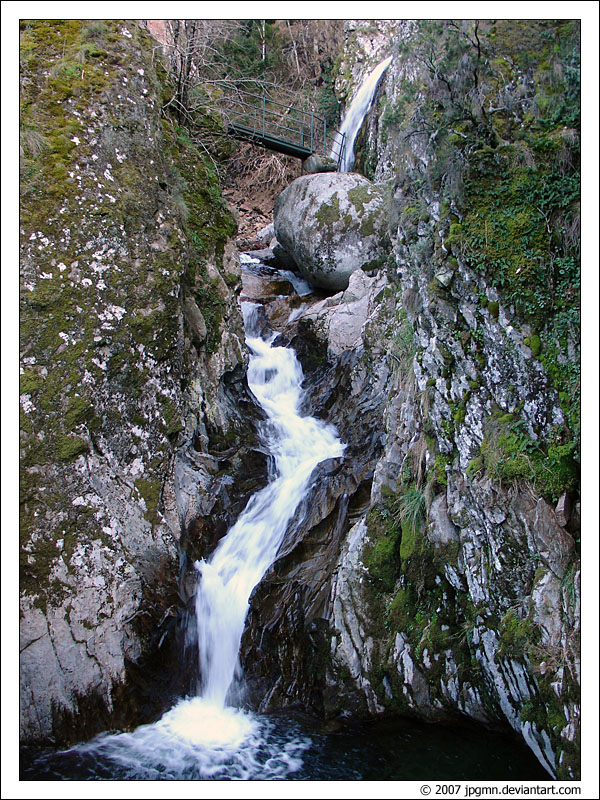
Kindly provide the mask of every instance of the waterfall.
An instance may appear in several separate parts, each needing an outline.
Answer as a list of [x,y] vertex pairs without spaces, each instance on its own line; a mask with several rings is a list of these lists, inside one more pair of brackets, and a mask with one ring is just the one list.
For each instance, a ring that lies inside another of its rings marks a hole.
[[267,417],[259,429],[260,438],[272,456],[271,482],[251,498],[242,514],[208,559],[196,563],[199,580],[196,595],[196,617],[201,688],[199,696],[183,698],[156,723],[140,726],[131,733],[103,734],[62,754],[81,763],[98,765],[99,775],[110,764],[110,775],[128,779],[280,779],[302,767],[302,754],[312,743],[292,726],[283,733],[267,718],[228,705],[228,696],[233,700],[239,672],[238,652],[252,591],[276,557],[287,527],[309,487],[312,471],[321,461],[342,456],[344,448],[333,427],[301,413],[303,372],[293,350],[274,346],[275,333],[265,339],[256,334],[258,304],[242,303],[249,350],[248,385]]
[[392,60],[391,55],[377,65],[373,71],[364,79],[357,93],[353,99],[345,115],[331,151],[331,157],[336,159],[340,146],[341,136],[345,133],[345,151],[344,156],[340,164],[339,171],[346,172],[351,170],[354,164],[354,142],[365,117],[370,110],[375,93],[383,74]]
[[[195,563],[201,577],[196,597],[200,670],[202,678],[202,697],[217,707],[224,708],[227,693],[235,677],[238,651],[251,592],[275,558],[290,520],[307,489],[311,473],[320,461],[342,455],[343,447],[331,427],[314,418],[300,415],[302,371],[293,350],[273,346],[274,334],[269,340],[248,336],[247,343],[253,354],[248,367],[248,381],[250,389],[268,417],[261,432],[263,442],[273,457],[275,477],[266,487],[251,498],[245,510],[208,561]],[[246,328],[252,331],[255,305],[245,303],[244,307]]]

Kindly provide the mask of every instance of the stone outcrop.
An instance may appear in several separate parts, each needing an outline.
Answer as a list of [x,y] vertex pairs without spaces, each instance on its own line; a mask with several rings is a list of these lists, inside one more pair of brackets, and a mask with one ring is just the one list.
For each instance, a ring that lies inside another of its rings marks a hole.
[[337,172],[337,163],[334,159],[324,156],[313,154],[303,161],[302,166],[303,172],[307,174],[314,174],[328,172]]
[[[483,382],[469,403],[465,418],[452,435],[457,454],[448,456],[430,450],[425,435],[443,443],[447,436],[448,403],[455,386],[428,385],[452,336],[438,327],[434,338],[429,325],[437,325],[439,306],[431,304],[414,329],[396,318],[405,294],[382,274],[371,278],[357,271],[345,291],[321,301],[310,297],[289,322],[280,324],[281,340],[295,346],[304,368],[313,412],[336,424],[348,446],[343,460],[319,468],[312,491],[294,520],[274,566],[254,592],[242,652],[252,697],[262,710],[297,702],[323,715],[402,713],[433,720],[471,719],[496,727],[507,724],[520,733],[550,774],[557,773],[556,741],[535,707],[559,708],[565,737],[573,736],[579,715],[575,674],[555,661],[559,652],[575,665],[579,568],[572,536],[561,529],[550,506],[544,499],[533,500],[525,487],[504,488],[468,469],[488,416],[500,398],[501,386]],[[487,314],[478,323],[484,335],[485,363],[492,364],[506,330]],[[413,493],[424,506],[413,530],[402,517],[407,479],[422,487]],[[528,356],[518,366],[520,391],[528,392],[535,366]],[[556,412],[544,407],[553,394],[546,389],[532,413],[552,419]],[[549,687],[560,676],[561,692]]]
[[299,177],[277,197],[274,209],[274,225],[276,238],[305,278],[314,285],[330,291],[338,291],[347,288],[350,274],[358,269],[373,270],[384,262],[388,252],[388,219],[385,187],[374,185],[361,176],[347,173],[325,173]]
[[[228,498],[233,478],[223,479],[223,467],[234,475],[242,461],[247,475],[264,468],[241,443],[251,421],[252,401],[245,396],[243,328],[233,289],[239,280],[238,253],[226,241],[236,230],[223,202],[216,201],[218,187],[197,149],[176,136],[174,121],[161,117],[162,92],[168,92],[166,69],[153,52],[155,44],[136,23],[38,20],[21,23],[22,132],[21,215],[21,735],[24,742],[67,742],[118,725],[128,725],[158,714],[171,697],[185,690],[188,676],[181,664],[177,624],[187,612],[178,591],[181,554],[205,549],[238,506]],[[213,513],[212,525],[201,527],[198,516]],[[204,248],[201,256],[195,243],[201,234]]]
[[[328,299],[309,298],[280,329],[282,339],[297,347],[307,378],[312,412],[337,425],[348,445],[344,459],[325,473],[332,492],[324,499],[321,473],[287,546],[251,599],[251,617],[243,648],[244,665],[262,708],[297,702],[328,716],[402,713],[432,720],[471,719],[518,732],[550,775],[569,779],[579,775],[580,681],[580,593],[579,516],[567,514],[567,499],[575,507],[578,484],[578,386],[569,375],[569,360],[578,358],[576,312],[567,319],[546,293],[544,251],[507,249],[505,236],[517,211],[530,227],[514,228],[514,241],[524,241],[533,229],[541,243],[552,222],[511,194],[514,180],[535,196],[544,180],[569,181],[543,158],[535,129],[527,135],[526,113],[534,107],[529,62],[515,55],[515,83],[502,89],[515,115],[485,117],[445,133],[438,129],[440,107],[459,118],[464,62],[474,63],[475,51],[443,66],[452,91],[441,81],[434,85],[417,57],[429,31],[425,23],[423,42],[417,26],[399,28],[405,46],[386,74],[379,98],[359,140],[358,164],[376,182],[394,179],[391,219],[393,260],[371,278],[354,271],[347,288]],[[509,51],[516,32],[507,22],[478,31]],[[553,133],[571,155],[577,152],[578,134],[559,127]],[[523,166],[522,136],[537,155],[537,172]],[[551,212],[576,224],[576,204]],[[577,278],[563,291],[575,302]],[[528,30],[544,42],[543,29]],[[486,100],[501,113],[495,96]]]

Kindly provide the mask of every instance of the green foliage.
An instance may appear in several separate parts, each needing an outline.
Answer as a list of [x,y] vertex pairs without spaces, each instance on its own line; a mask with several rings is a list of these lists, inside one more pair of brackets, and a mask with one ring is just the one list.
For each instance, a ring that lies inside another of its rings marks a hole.
[[75,460],[78,456],[88,452],[88,445],[86,441],[78,437],[59,435],[56,441],[56,450],[57,456],[61,461],[68,462]]
[[397,97],[394,103],[387,103],[381,117],[381,121],[385,142],[387,129],[401,125],[404,120],[411,115],[414,110],[414,103],[417,97],[418,91],[418,86],[414,81],[408,80],[402,80],[399,85]]
[[[477,272],[498,291],[500,305],[536,330],[532,351],[542,363],[556,390],[572,398],[567,416],[568,434],[579,447],[580,383],[577,352],[579,337],[580,263],[579,25],[573,20],[424,21],[419,22],[419,32],[406,54],[421,65],[421,76],[412,81],[419,103],[403,105],[402,114],[390,107],[385,109],[386,137],[396,135],[394,146],[405,154],[400,223],[408,246],[416,236],[411,214],[425,185],[441,197],[439,233],[446,249]],[[430,137],[431,158],[425,170],[411,166],[411,136]],[[435,279],[429,284],[432,295],[445,292]],[[496,319],[499,309],[495,301],[487,304],[490,315]]]
[[371,512],[368,518],[368,525],[369,537],[372,543],[365,550],[365,564],[373,581],[380,591],[391,592],[395,584],[400,564],[399,544],[402,533],[388,509],[385,507]]
[[28,157],[35,158],[48,148],[48,142],[45,136],[33,127],[23,126],[20,131],[19,138],[20,150],[23,156]]
[[402,526],[403,540],[404,546],[404,540],[405,532],[409,531],[413,534],[420,526],[425,519],[426,511],[426,505],[423,492],[415,486],[404,489],[391,503],[391,507],[395,520]]
[[578,469],[574,456],[576,444],[572,441],[562,441],[558,430],[555,437],[546,442],[534,441],[529,437],[524,422],[510,414],[503,414],[497,411],[488,418],[484,425],[485,437],[481,445],[480,454],[472,459],[466,473],[472,478],[484,469],[494,479],[509,483],[522,480],[530,481],[539,493],[548,497],[555,502],[564,491],[575,491],[578,485]]
[[336,127],[339,123],[341,111],[341,105],[335,91],[333,70],[333,66],[329,61],[324,67],[322,74],[322,84],[318,91],[316,101],[316,108],[319,116],[324,118],[328,127]]
[[91,22],[82,29],[82,38],[90,40],[101,40],[108,34],[108,28],[105,22],[99,20]]
[[519,617],[515,610],[510,610],[502,619],[501,624],[498,651],[498,655],[503,658],[508,658],[519,661],[524,662],[531,648],[539,641],[540,635],[539,630],[527,616]]
[[267,76],[277,66],[281,51],[281,37],[275,25],[273,20],[266,20],[252,19],[240,21],[240,25],[234,36],[225,40],[222,45],[223,51],[223,68],[242,77],[250,77],[259,78]]
[[156,521],[157,517],[158,508],[160,500],[162,487],[160,481],[156,479],[148,479],[140,477],[134,483],[146,505],[146,516],[149,521],[153,523]]
[[398,375],[402,379],[411,372],[413,359],[417,350],[412,324],[406,317],[405,312],[401,312],[401,320],[394,334],[390,343],[390,351],[393,355],[396,362]]

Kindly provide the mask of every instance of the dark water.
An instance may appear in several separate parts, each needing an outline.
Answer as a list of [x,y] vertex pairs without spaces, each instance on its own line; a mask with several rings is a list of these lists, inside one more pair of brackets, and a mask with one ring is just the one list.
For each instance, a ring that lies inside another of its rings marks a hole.
[[287,713],[260,717],[260,735],[253,744],[234,752],[220,752],[215,763],[214,754],[169,744],[169,753],[137,739],[134,745],[132,734],[112,735],[103,734],[87,745],[63,753],[25,747],[21,754],[21,780],[395,780],[548,780],[549,776],[528,749],[517,738],[488,731],[481,727],[454,727],[422,724],[409,721],[389,721],[342,727],[335,732],[325,733],[311,718]]

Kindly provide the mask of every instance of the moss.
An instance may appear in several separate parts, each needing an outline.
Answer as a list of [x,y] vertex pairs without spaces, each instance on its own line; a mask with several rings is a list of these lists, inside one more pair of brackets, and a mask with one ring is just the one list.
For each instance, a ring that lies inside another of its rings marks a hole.
[[44,379],[36,371],[29,369],[24,371],[22,375],[20,375],[19,386],[19,390],[20,394],[25,394],[34,395],[44,387]]
[[340,211],[339,198],[337,192],[332,197],[330,203],[321,205],[315,216],[320,229],[334,225],[340,218]]
[[459,223],[453,223],[450,227],[448,235],[445,240],[445,244],[447,248],[449,247],[453,249],[461,247],[460,246],[462,234],[462,225]]
[[[163,126],[166,147],[178,176],[179,186],[177,190],[185,203],[187,210],[185,225],[189,237],[194,244],[195,254],[200,263],[212,252],[222,255],[224,244],[236,233],[236,223],[221,193],[218,176],[212,163],[202,155],[198,148],[190,138],[186,130],[165,119]],[[191,275],[192,284],[195,276]]]
[[447,486],[447,478],[446,467],[450,462],[450,458],[447,456],[439,453],[436,457],[433,468],[433,476],[435,484],[443,487]]
[[499,306],[498,302],[490,301],[487,306],[489,312],[491,316],[495,319],[497,319],[499,315]]
[[[360,226],[360,232],[363,237],[373,236],[375,232],[374,218],[374,214],[370,214],[362,219]],[[385,257],[382,257],[382,263],[386,260]]]
[[557,438],[551,438],[545,442],[531,440],[525,431],[522,422],[511,415],[496,411],[484,423],[484,439],[481,445],[480,454],[473,459],[467,470],[470,478],[483,467],[489,475],[497,480],[509,482],[524,480],[532,482],[540,494],[547,496],[555,502],[563,492],[576,490],[578,483],[578,468],[574,458],[574,443],[561,441],[561,433],[556,433]]
[[502,658],[508,658],[524,662],[529,651],[540,639],[540,631],[527,616],[519,617],[516,612],[511,610],[502,618],[499,634],[498,655]]
[[401,560],[404,561],[410,557],[415,551],[417,540],[417,530],[416,526],[411,525],[408,521],[404,521],[401,526],[402,534],[399,553]]
[[539,335],[535,334],[530,337],[529,344],[533,357],[536,358],[540,355],[541,349],[541,341]]
[[449,348],[442,342],[437,343],[439,353],[442,357],[445,367],[451,367],[454,363],[455,359],[453,354]]
[[364,206],[373,200],[373,195],[367,186],[357,186],[347,191],[347,197],[361,215],[364,211]]
[[164,396],[160,396],[159,401],[161,405],[164,419],[163,428],[167,437],[175,437],[184,427],[179,409],[174,402]]
[[77,396],[71,399],[65,413],[65,419],[66,427],[71,430],[78,425],[90,420],[94,415],[94,410],[92,405],[87,399]]
[[205,343],[205,350],[209,355],[215,352],[218,348],[221,336],[221,324],[225,314],[226,308],[226,304],[214,283],[208,283],[196,288],[194,292],[194,297],[199,308],[203,316],[207,330],[207,335]]
[[[132,335],[136,342],[148,348],[157,361],[163,361],[172,356],[177,345],[177,319],[172,310],[156,310],[149,312],[138,312],[130,317],[129,323]],[[116,365],[113,359],[119,357],[115,355],[111,360],[111,370],[115,369]],[[122,357],[130,360],[128,354]]]
[[475,456],[469,463],[467,467],[467,473],[468,477],[472,479],[483,471],[484,467],[484,461],[482,456]]
[[153,523],[157,520],[157,514],[161,496],[161,482],[157,479],[138,478],[135,482],[135,485],[146,504],[146,518]]
[[64,462],[69,462],[75,460],[78,456],[88,452],[89,449],[88,444],[85,440],[79,437],[59,435],[56,440],[56,452],[59,459]]
[[453,418],[456,425],[461,425],[465,421],[466,415],[466,407],[462,404],[458,406],[453,415]]
[[369,538],[371,543],[365,548],[364,561],[372,580],[379,590],[385,592],[391,592],[394,587],[400,566],[399,547],[401,532],[389,511],[385,507],[370,512],[367,521]]
[[413,603],[409,589],[400,588],[395,593],[388,610],[387,618],[390,630],[393,632],[405,632],[413,619]]

